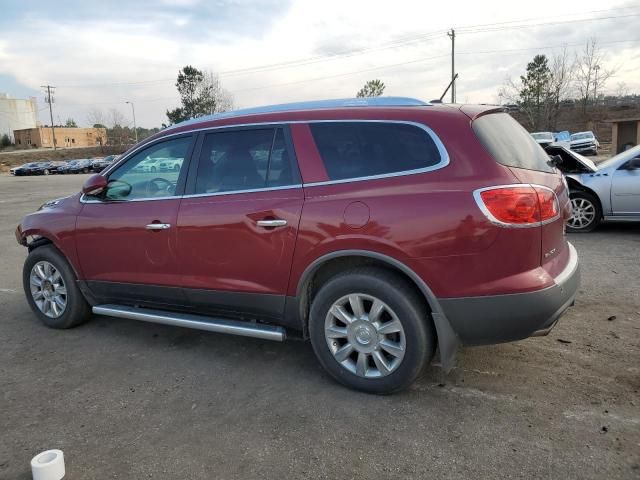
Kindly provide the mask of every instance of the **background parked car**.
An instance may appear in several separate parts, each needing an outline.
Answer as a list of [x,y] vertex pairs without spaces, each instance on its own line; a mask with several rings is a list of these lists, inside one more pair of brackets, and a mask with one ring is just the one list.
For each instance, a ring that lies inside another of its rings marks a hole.
[[570,149],[579,153],[586,154],[590,154],[597,155],[599,144],[593,132],[591,131],[585,131],[572,134],[570,138]]
[[53,166],[53,162],[32,162],[23,165],[19,167],[16,167],[10,170],[11,175],[17,176],[36,175],[49,175],[55,167]]
[[91,163],[91,167],[92,171],[96,172],[100,172],[113,163],[119,156],[114,155],[110,155],[103,158],[94,159]]
[[64,162],[62,165],[57,168],[57,173],[60,174],[66,174],[70,173],[70,169],[73,165],[79,161],[80,160],[71,160]]
[[184,159],[178,158],[168,158],[166,159],[160,159],[157,165],[159,171],[164,172],[173,171],[177,172],[180,170],[183,160]]
[[82,159],[75,163],[70,169],[70,173],[78,174],[79,173],[88,173],[92,171],[92,167],[91,166],[92,160],[90,159]]
[[530,134],[537,143],[541,145],[544,148],[550,145],[555,142],[554,134],[551,132],[535,132]]
[[594,230],[601,221],[640,221],[640,145],[619,154],[597,165],[590,160],[575,152],[560,146],[551,146],[546,149],[548,154],[560,156],[562,160],[558,167],[565,175],[569,187],[572,212],[567,222],[567,230],[573,232],[588,232]]

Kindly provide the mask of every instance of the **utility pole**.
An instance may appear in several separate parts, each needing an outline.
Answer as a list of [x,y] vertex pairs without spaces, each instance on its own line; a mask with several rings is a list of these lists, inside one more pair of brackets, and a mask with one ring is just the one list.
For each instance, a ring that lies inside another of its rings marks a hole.
[[132,110],[134,127],[135,139],[136,145],[138,142],[138,137],[136,124],[135,111],[133,102],[127,101],[124,103],[132,105],[131,106]]
[[456,76],[455,71],[455,29],[450,29],[452,30],[446,34],[451,38],[451,83],[451,103],[456,103],[456,89],[455,80]]
[[600,66],[596,64],[594,67],[595,74],[594,85],[594,105],[597,106],[597,100],[598,102],[597,96],[598,76],[598,72],[600,68]]
[[46,93],[45,102],[49,104],[50,115],[53,144],[54,150],[58,149],[57,148],[55,135],[55,131],[53,117],[52,108],[52,104],[54,101],[52,94],[52,89],[55,93],[55,87],[49,85],[45,85],[40,87],[46,89]]

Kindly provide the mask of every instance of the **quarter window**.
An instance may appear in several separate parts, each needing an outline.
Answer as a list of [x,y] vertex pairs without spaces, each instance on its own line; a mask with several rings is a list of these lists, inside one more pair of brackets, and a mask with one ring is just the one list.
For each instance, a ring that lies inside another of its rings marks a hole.
[[134,155],[110,174],[108,178],[108,186],[104,195],[106,200],[127,200],[149,198],[170,197],[175,196],[178,179],[193,137],[189,136],[157,143]]
[[437,165],[441,160],[440,152],[431,136],[423,129],[415,125],[385,122],[320,122],[310,124],[310,128],[330,180],[338,180],[367,177],[421,169]]
[[297,183],[297,174],[287,150],[282,129],[267,128],[265,129],[233,130],[207,134],[204,140],[198,166],[195,193],[200,194],[240,191],[291,185]]

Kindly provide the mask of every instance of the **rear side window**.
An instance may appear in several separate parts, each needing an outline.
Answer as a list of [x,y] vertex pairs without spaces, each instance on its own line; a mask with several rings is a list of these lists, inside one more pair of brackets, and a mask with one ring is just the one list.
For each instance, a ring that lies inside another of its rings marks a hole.
[[418,126],[400,123],[378,122],[320,122],[310,124],[310,128],[330,180],[343,180],[403,172],[435,166],[441,161],[441,155],[434,141],[426,131]]
[[472,126],[476,135],[484,146],[496,161],[506,166],[546,172],[554,172],[553,168],[548,164],[549,158],[542,148],[520,124],[507,113],[497,113],[482,116],[473,122]]

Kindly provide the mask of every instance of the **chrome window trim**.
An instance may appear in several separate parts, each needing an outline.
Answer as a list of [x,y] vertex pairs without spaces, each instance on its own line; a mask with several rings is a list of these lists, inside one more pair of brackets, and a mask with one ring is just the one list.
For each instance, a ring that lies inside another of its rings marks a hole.
[[[330,119],[328,120],[313,120],[273,121],[213,126],[167,134],[151,142],[134,147],[126,156],[99,174],[106,177],[116,167],[126,161],[141,150],[172,137],[203,132],[214,132],[219,130],[234,128],[270,126],[276,127],[297,124],[328,123],[386,123],[412,125],[426,132],[434,143],[440,155],[440,162],[423,168],[362,177],[317,182],[303,183],[301,187],[311,187],[373,180],[418,174],[439,170],[449,165],[450,157],[446,148],[436,133],[428,126],[418,122],[399,120],[371,119]],[[298,184],[281,187],[271,187],[241,191],[222,192],[210,194],[194,194],[182,196],[186,198],[200,196],[206,196],[239,193],[246,193],[254,191],[265,191],[273,189],[297,188]],[[137,201],[156,200],[182,197],[161,197],[157,198],[126,200],[121,201]],[[84,194],[81,198],[82,203],[110,203],[98,201],[83,201]]]
[[258,188],[254,189],[238,190],[219,192],[208,193],[194,194],[184,195],[180,198],[196,198],[216,196],[224,196],[238,194],[254,193],[257,192],[274,191],[290,189],[299,189],[304,186],[301,184],[290,185],[273,187]]
[[124,203],[144,201],[150,201],[176,199],[182,199],[230,195],[282,190],[291,189],[299,189],[303,187],[302,183],[284,186],[269,187],[253,189],[239,190],[224,192],[218,192],[177,196],[160,197],[150,198],[141,198],[126,200],[127,199],[119,200],[110,200],[106,201],[98,200],[86,199],[84,193],[80,198],[80,203],[98,203],[103,204]]
[[[515,184],[496,185],[477,189],[473,191],[473,196],[477,205],[490,222],[496,225],[507,228],[529,228],[542,226],[553,222],[561,218],[562,214],[562,209],[560,205],[558,196],[554,190],[548,187],[539,184],[523,183]],[[550,191],[554,194],[558,208],[558,214],[551,218],[541,222],[530,223],[526,224],[515,224],[503,222],[494,217],[485,205],[480,195],[482,192],[501,188],[524,187],[528,186],[534,188],[539,188]]]

